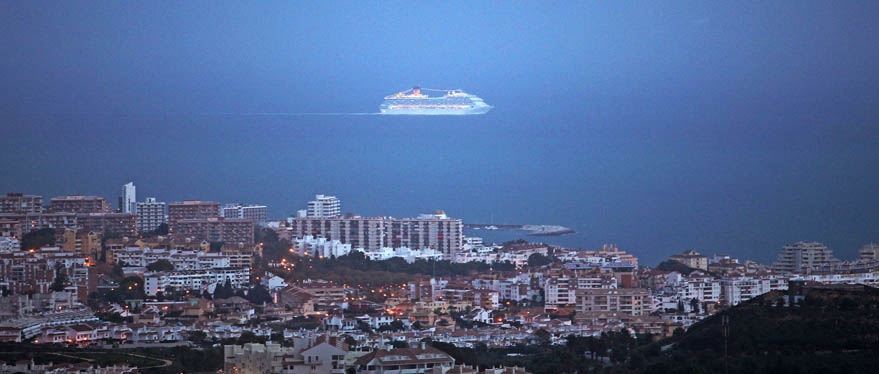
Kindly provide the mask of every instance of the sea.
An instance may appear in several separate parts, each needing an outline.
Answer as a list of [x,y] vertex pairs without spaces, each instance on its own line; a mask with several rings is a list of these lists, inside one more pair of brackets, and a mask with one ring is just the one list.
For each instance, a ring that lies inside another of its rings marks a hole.
[[697,98],[656,101],[633,96],[591,102],[548,94],[544,101],[509,93],[480,95],[495,109],[482,116],[387,116],[367,114],[376,112],[382,96],[326,111],[311,107],[307,112],[245,111],[3,114],[6,127],[2,140],[4,173],[0,185],[5,191],[41,194],[47,197],[68,194],[102,195],[115,202],[123,183],[134,181],[139,201],[150,196],[166,202],[188,199],[266,204],[273,219],[291,216],[317,193],[339,196],[343,212],[369,216],[407,217],[438,210],[472,223],[564,225],[577,232],[563,236],[529,237],[524,232],[468,230],[466,234],[484,237],[486,241],[531,240],[590,250],[610,243],[639,257],[642,263],[654,264],[677,252],[692,250],[769,263],[784,245],[802,240],[824,242],[842,258],[853,259],[862,245],[879,239],[879,193],[877,135],[859,122],[868,112],[831,117],[835,107],[821,104],[804,105],[802,110],[781,110],[774,104],[758,102],[708,103]]

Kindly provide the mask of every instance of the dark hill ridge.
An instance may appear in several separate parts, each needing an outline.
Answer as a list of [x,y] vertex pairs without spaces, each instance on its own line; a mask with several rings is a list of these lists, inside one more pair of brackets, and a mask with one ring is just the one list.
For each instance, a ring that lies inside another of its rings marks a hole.
[[701,373],[724,372],[724,356],[723,317],[729,317],[728,359],[729,373],[834,373],[879,373],[879,289],[862,286],[835,286],[809,285],[793,281],[788,292],[771,292],[694,324],[687,332],[680,336],[671,348],[650,358],[648,368],[637,372],[658,373]]

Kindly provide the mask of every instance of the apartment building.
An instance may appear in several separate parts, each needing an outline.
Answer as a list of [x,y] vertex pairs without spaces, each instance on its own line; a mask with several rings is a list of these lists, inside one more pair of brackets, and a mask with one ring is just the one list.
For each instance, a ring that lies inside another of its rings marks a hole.
[[64,229],[60,234],[56,233],[56,245],[66,252],[74,253],[88,258],[90,262],[96,262],[100,256],[102,249],[102,244],[103,232],[99,231],[92,231],[80,229]]
[[721,297],[721,290],[722,286],[720,281],[709,275],[699,272],[694,272],[684,277],[679,285],[678,294],[681,298],[688,300],[696,299],[702,302],[706,302],[715,303],[720,301]]
[[220,215],[228,219],[248,219],[261,226],[265,226],[267,218],[267,206],[263,205],[248,205],[238,203],[228,204],[223,207]]
[[104,213],[111,212],[110,204],[105,198],[96,196],[68,195],[69,196],[54,197],[50,199],[50,210],[56,212],[81,213]]
[[38,195],[25,195],[21,193],[7,193],[7,196],[0,196],[0,213],[43,213],[43,197]]
[[781,272],[797,272],[804,271],[823,266],[831,266],[840,262],[833,254],[832,250],[820,243],[814,242],[799,242],[782,247],[782,251],[779,253],[776,261],[773,265],[773,270]]
[[628,314],[634,316],[639,316],[643,315],[651,303],[650,296],[648,290],[641,288],[620,288],[618,289],[582,289],[576,291],[577,309],[577,313],[604,312],[619,312]]
[[133,236],[137,234],[137,218],[136,214],[120,213],[100,212],[102,213],[79,213],[76,217],[78,225],[85,230],[90,231],[100,231],[109,232],[126,236]]
[[168,220],[169,228],[172,233],[176,233],[177,229],[176,224],[181,221],[186,220],[204,220],[210,218],[215,218],[220,217],[220,203],[195,200],[186,200],[182,202],[174,202],[168,204]]
[[167,223],[167,217],[166,213],[167,207],[166,203],[157,201],[156,197],[149,197],[143,202],[137,202],[136,205],[137,223],[138,231],[142,233],[155,230],[161,225]]
[[174,234],[215,242],[244,243],[252,243],[254,240],[254,226],[253,221],[246,219],[228,219],[221,217],[215,217],[204,219],[189,219],[177,221],[174,225]]
[[376,350],[357,359],[354,363],[357,374],[446,374],[454,365],[455,360],[448,354],[438,349],[427,346],[423,342],[418,348],[404,348],[388,350]]
[[689,250],[669,257],[671,260],[679,262],[691,268],[707,271],[708,267],[708,258],[697,251]]
[[444,213],[439,211],[433,214],[423,214],[416,218],[376,217],[372,218],[352,217],[311,218],[296,217],[288,220],[294,237],[301,238],[310,235],[316,237],[323,237],[329,240],[338,240],[344,244],[349,244],[354,248],[361,248],[372,251],[385,247],[395,248],[404,247],[417,250],[426,249],[433,249],[444,254],[448,258],[452,258],[463,249],[463,222],[459,219],[450,218]]
[[306,217],[313,218],[324,218],[335,217],[341,215],[341,204],[339,199],[334,196],[320,195],[316,195],[314,200],[307,203]]
[[5,236],[14,236],[19,237],[32,231],[47,228],[59,229],[74,228],[78,228],[77,213],[59,212],[44,212],[42,213],[0,213],[0,230],[2,230]]
[[135,214],[137,213],[136,192],[136,187],[132,182],[128,182],[122,186],[122,195],[120,196],[119,211],[123,213]]
[[162,292],[169,287],[173,287],[177,290],[187,290],[200,292],[206,289],[210,289],[215,285],[224,283],[228,278],[233,288],[240,288],[249,283],[250,275],[250,268],[216,268],[214,269],[192,270],[181,271],[149,273],[144,274],[144,290],[147,296],[155,296],[158,292]]
[[224,346],[224,373],[239,374],[275,374],[281,372],[283,365],[283,355],[292,353],[292,349],[283,347],[279,344],[261,344],[252,343],[243,345],[228,345]]
[[546,309],[555,309],[559,307],[568,306],[576,304],[576,291],[580,289],[609,289],[618,287],[618,282],[613,273],[603,273],[596,271],[582,273],[551,274],[546,280],[544,286],[544,300]]

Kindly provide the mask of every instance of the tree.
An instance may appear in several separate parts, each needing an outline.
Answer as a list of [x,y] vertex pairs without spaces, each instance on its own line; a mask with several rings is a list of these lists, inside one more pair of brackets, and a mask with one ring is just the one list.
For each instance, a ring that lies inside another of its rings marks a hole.
[[549,346],[551,342],[552,334],[546,330],[541,328],[534,332],[533,337],[537,344],[543,346]]
[[175,269],[174,265],[170,263],[167,259],[161,259],[147,265],[146,268],[148,271],[157,272],[170,271],[174,271]]
[[44,228],[38,230],[32,231],[23,235],[20,244],[21,250],[27,250],[39,248],[45,246],[55,246],[55,230],[50,228]]
[[188,338],[189,340],[198,345],[200,345],[205,342],[206,338],[207,340],[207,335],[204,331],[200,330],[192,330],[187,332]]
[[55,262],[55,276],[53,282],[50,287],[51,290],[58,292],[63,291],[65,287],[68,278],[66,269],[62,262]]
[[674,271],[683,274],[689,274],[694,271],[699,270],[690,267],[678,261],[672,260],[665,260],[659,264],[656,268],[657,270],[668,271]]
[[382,332],[387,331],[400,331],[405,329],[405,327],[403,323],[399,320],[395,320],[389,324],[379,327],[378,331]]
[[346,344],[350,347],[354,347],[357,346],[357,342],[354,338],[349,335],[345,335],[343,340],[345,344]]
[[239,345],[250,343],[264,343],[266,339],[256,336],[253,332],[249,331],[243,331],[237,341]]
[[122,264],[118,263],[116,263],[112,268],[111,272],[111,276],[112,276],[117,279],[120,279],[124,277],[124,270]]
[[409,348],[409,344],[408,343],[404,341],[393,340],[388,343],[391,345],[395,348],[397,349],[402,348]]
[[691,310],[695,313],[699,313],[699,300],[696,298],[692,298],[690,301]]
[[529,267],[538,267],[549,264],[553,262],[552,258],[543,255],[539,253],[534,253],[528,257],[528,263]]
[[234,292],[231,284],[231,280],[227,277],[225,283],[222,285],[217,285],[213,295],[213,299],[223,299],[228,298],[234,296]]
[[265,287],[259,284],[249,290],[245,298],[252,303],[257,304],[262,304],[272,302],[272,298],[271,295]]

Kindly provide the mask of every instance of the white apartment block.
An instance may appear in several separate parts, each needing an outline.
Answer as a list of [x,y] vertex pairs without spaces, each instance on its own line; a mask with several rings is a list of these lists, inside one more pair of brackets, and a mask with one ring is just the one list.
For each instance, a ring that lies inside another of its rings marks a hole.
[[306,216],[309,217],[324,218],[335,217],[341,215],[341,204],[339,199],[334,196],[320,195],[316,195],[315,200],[308,202]]
[[825,274],[795,275],[789,279],[793,281],[799,280],[813,281],[825,284],[860,284],[875,287],[879,287],[879,270],[874,270],[874,271],[862,273],[840,274]]
[[17,238],[9,237],[0,237],[0,253],[7,253],[16,252],[20,250],[20,242]]
[[136,196],[136,188],[132,181],[122,186],[122,192],[120,205],[120,209],[121,213],[136,214],[137,209]]
[[262,344],[250,343],[242,346],[238,345],[228,345],[224,346],[224,368],[223,372],[227,373],[242,374],[269,374],[280,373],[282,369],[284,355],[291,354],[293,349],[283,347],[279,344]]
[[301,256],[328,258],[336,257],[336,258],[349,254],[352,248],[350,244],[344,244],[338,240],[328,240],[322,237],[316,238],[307,234],[304,238],[293,240],[293,249],[295,253]]
[[781,272],[796,272],[821,266],[837,264],[839,260],[835,258],[831,250],[821,243],[813,242],[798,242],[793,244],[784,246],[782,250],[778,255],[776,262],[773,265],[773,270]]
[[760,276],[742,276],[725,278],[720,281],[722,286],[722,304],[729,306],[734,306],[768,292],[775,290],[787,290],[787,279],[783,277],[775,275],[762,275]]
[[198,270],[219,268],[238,267],[245,265],[249,266],[250,261],[245,261],[237,255],[230,255],[219,253],[209,253],[198,251],[172,250],[131,247],[114,249],[108,258],[108,262],[115,264],[120,263],[130,267],[143,267],[160,260],[167,260],[174,266],[176,271],[191,270]]
[[148,197],[145,202],[137,202],[135,207],[137,216],[137,220],[138,232],[142,233],[154,230],[162,224],[167,224],[167,217],[166,212],[167,208],[167,204],[163,202],[159,202],[153,197]]
[[482,247],[484,246],[483,238],[479,237],[475,237],[465,236],[463,239],[465,249],[470,249]]
[[694,272],[689,275],[684,277],[680,286],[678,294],[685,300],[697,299],[701,302],[708,302],[715,303],[720,301],[721,295],[721,282],[711,276],[703,274],[699,272]]
[[201,292],[203,290],[213,291],[216,285],[224,283],[228,278],[233,288],[240,288],[249,283],[250,273],[250,268],[217,268],[219,269],[196,270],[165,272],[149,272],[144,275],[145,294],[149,296],[154,296],[159,292],[163,292],[169,287],[173,287],[177,290],[188,290]]
[[577,290],[592,289],[613,289],[617,288],[617,282],[616,278],[609,276],[590,275],[588,276],[552,277],[547,279],[544,286],[545,308],[552,309],[561,306],[574,305],[576,302],[576,294]]
[[237,203],[233,203],[224,206],[221,210],[221,216],[232,219],[250,219],[252,222],[261,226],[265,226],[267,219],[267,206],[263,205],[248,205]]
[[375,217],[371,218],[355,217],[309,218],[296,217],[288,220],[293,236],[299,238],[309,235],[316,237],[323,237],[329,240],[338,240],[345,244],[351,244],[352,248],[361,248],[372,251],[385,247],[397,248],[404,247],[416,250],[432,249],[442,253],[449,258],[454,258],[463,248],[463,222],[459,219],[450,218],[440,211],[434,214],[421,215],[417,218]]
[[652,301],[648,291],[642,288],[621,288],[619,289],[587,289],[577,290],[576,297],[577,312],[581,313],[598,312],[621,312],[636,316],[644,315],[646,310],[652,305]]
[[879,259],[879,244],[869,243],[862,248],[859,252],[859,260],[870,260]]
[[431,249],[415,250],[405,247],[392,248],[388,247],[385,247],[369,251],[361,249],[356,249],[364,254],[364,256],[373,261],[381,261],[396,258],[401,258],[408,263],[413,263],[417,260],[423,260],[428,261],[432,260],[439,261],[444,259],[445,255],[442,253]]

